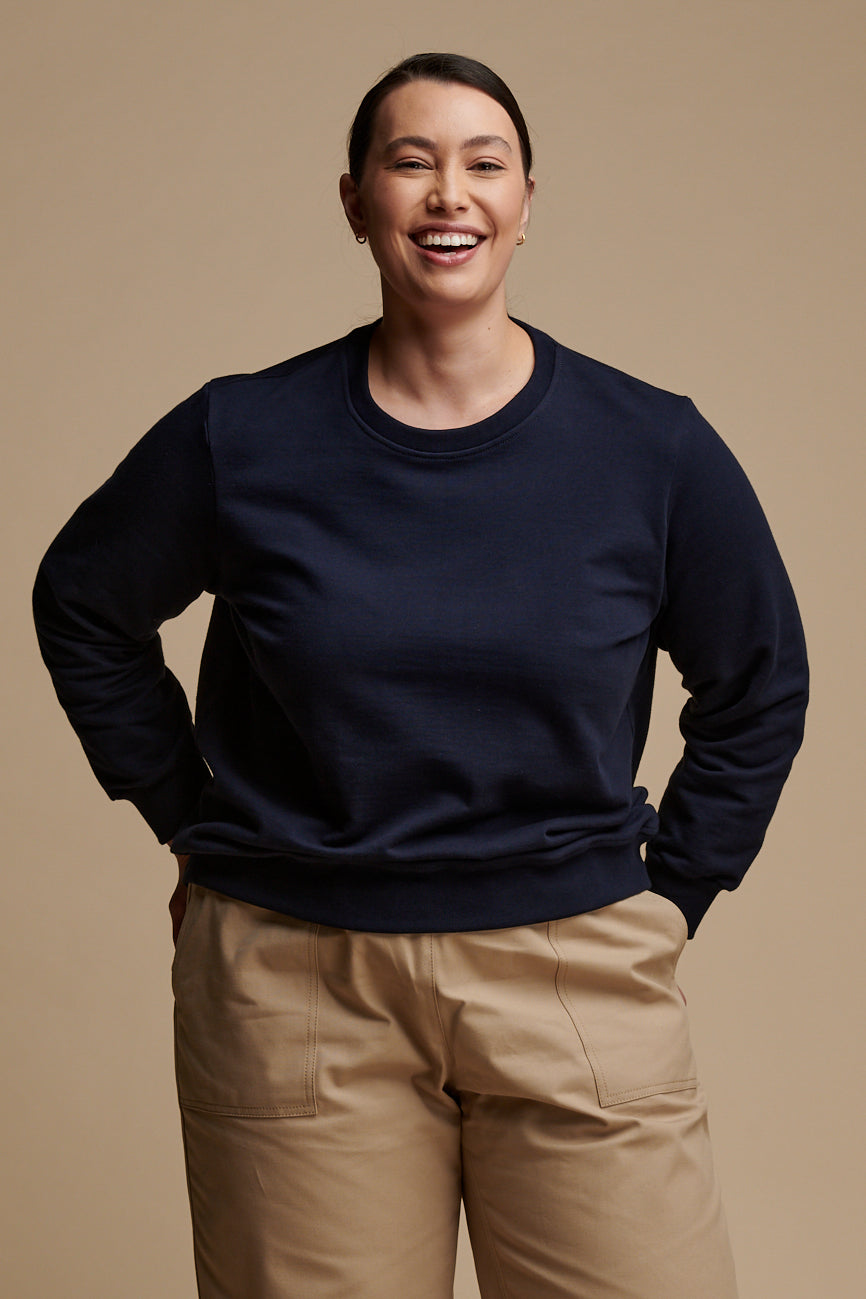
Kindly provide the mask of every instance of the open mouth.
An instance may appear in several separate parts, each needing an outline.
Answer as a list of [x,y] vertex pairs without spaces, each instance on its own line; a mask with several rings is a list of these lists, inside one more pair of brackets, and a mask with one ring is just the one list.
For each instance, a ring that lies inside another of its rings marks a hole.
[[438,253],[448,255],[463,252],[475,247],[483,240],[483,236],[459,232],[443,232],[423,231],[409,236],[415,244],[424,249],[434,250]]

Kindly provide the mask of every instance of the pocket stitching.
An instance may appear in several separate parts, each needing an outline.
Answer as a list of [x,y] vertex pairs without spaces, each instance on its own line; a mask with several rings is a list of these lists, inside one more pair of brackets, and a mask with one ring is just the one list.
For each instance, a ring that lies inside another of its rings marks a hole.
[[[318,1026],[318,924],[311,924],[307,934],[307,1009],[305,1023],[304,1103],[280,1103],[273,1105],[231,1105],[219,1102],[198,1101],[181,1095],[178,1086],[178,1100],[182,1109],[221,1116],[258,1119],[312,1116],[317,1114],[317,1100],[315,1084]],[[175,1054],[177,1059],[178,1041],[175,1032]],[[175,1020],[179,1013],[175,1006]]]
[[548,924],[548,938],[557,958],[555,985],[558,997],[574,1028],[591,1068],[600,1106],[604,1108],[631,1100],[692,1089],[698,1085],[697,1074],[685,1078],[662,1081],[639,1087],[613,1090],[609,1086],[605,1072],[590,1035],[581,1021],[567,990],[568,959],[557,942],[558,922],[554,921]]
[[178,1102],[186,1110],[213,1114],[228,1117],[253,1118],[276,1118],[312,1115],[316,1113],[315,1105],[304,1104],[300,1106],[280,1105],[270,1107],[264,1106],[229,1106],[213,1103],[193,1101],[180,1097]]
[[568,994],[567,983],[568,960],[556,940],[558,933],[558,922],[554,921],[548,925],[548,937],[557,958],[557,967],[555,975],[555,987],[557,995],[567,1014],[574,1028],[586,1056],[592,1072],[600,1106],[605,1104],[604,1096],[610,1095],[603,1067],[595,1052],[590,1039],[580,1025],[579,1018]]

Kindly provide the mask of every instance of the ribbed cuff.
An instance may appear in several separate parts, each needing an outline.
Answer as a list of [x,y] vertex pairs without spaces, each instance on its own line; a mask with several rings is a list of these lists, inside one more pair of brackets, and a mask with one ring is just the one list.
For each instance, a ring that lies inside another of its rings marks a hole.
[[703,917],[719,891],[713,882],[702,878],[685,877],[667,872],[656,864],[648,852],[646,865],[650,876],[652,889],[672,902],[681,910],[687,921],[689,939],[693,937]]
[[142,789],[127,792],[122,796],[131,801],[154,832],[161,843],[166,843],[172,839],[198,802],[203,788],[210,778],[210,773],[203,759],[195,751],[181,768],[174,767],[160,782]]

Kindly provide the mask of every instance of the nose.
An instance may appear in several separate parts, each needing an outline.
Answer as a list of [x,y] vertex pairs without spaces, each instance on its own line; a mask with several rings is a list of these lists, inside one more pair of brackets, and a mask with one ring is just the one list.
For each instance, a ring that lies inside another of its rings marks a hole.
[[428,194],[427,205],[430,210],[447,211],[465,211],[469,205],[464,168],[458,165],[448,165],[437,169],[431,173],[433,183]]

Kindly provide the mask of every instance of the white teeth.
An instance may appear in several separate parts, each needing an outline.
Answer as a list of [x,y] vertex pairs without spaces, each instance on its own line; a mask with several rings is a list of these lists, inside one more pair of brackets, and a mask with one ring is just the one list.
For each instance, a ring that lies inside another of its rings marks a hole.
[[462,233],[442,233],[424,232],[417,238],[417,242],[423,247],[439,246],[450,247],[466,246],[471,247],[478,243],[478,235]]

